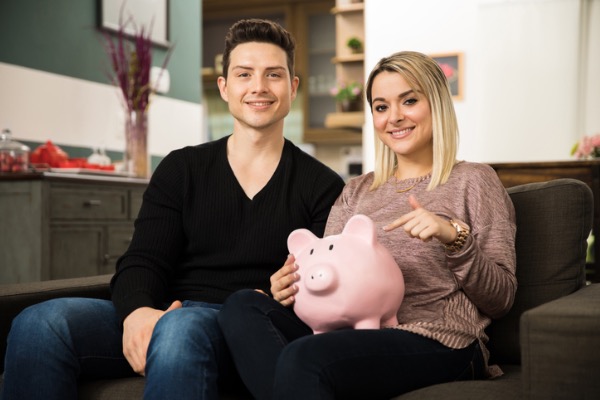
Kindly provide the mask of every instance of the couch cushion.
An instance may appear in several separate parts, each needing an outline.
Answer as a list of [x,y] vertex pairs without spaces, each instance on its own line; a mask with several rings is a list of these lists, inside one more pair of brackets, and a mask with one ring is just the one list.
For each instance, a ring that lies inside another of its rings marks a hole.
[[600,398],[600,369],[597,364],[600,359],[600,284],[595,283],[587,286],[570,295],[545,304],[523,313],[521,325],[523,391],[524,397],[531,400],[562,399],[585,399]]
[[467,381],[452,382],[448,383],[434,385],[413,391],[393,398],[392,400],[431,400],[435,399],[454,400],[517,400],[521,398],[521,367],[513,365],[503,365],[502,368],[505,374],[498,378],[489,380]]
[[[79,400],[121,400],[141,399],[143,395],[145,379],[141,377],[132,377],[128,378],[105,380],[98,380],[81,382],[79,386]],[[237,394],[220,391],[219,400],[247,400],[251,399],[250,395],[237,393]]]
[[131,378],[97,380],[81,382],[79,385],[79,398],[83,400],[118,400],[141,399],[143,396],[144,384],[145,380],[141,377],[129,377]]
[[520,364],[519,327],[519,319],[523,312],[539,305],[574,292],[585,284],[585,263],[587,247],[587,239],[591,230],[593,214],[593,198],[591,190],[585,183],[572,179],[558,179],[548,182],[525,184],[509,188],[508,191],[515,207],[517,223],[516,245],[517,263],[516,272],[518,287],[514,304],[510,312],[502,318],[492,323],[488,330],[490,341],[488,345],[494,363]]
[[[6,349],[6,341],[11,325],[12,321],[23,309],[34,304],[47,300],[62,297],[85,297],[110,299],[109,284],[111,275],[102,275],[90,277],[54,280],[39,282],[6,284],[0,285],[0,292],[1,296],[0,307],[0,339],[0,359],[4,360]],[[0,361],[0,373],[4,372],[4,363]]]

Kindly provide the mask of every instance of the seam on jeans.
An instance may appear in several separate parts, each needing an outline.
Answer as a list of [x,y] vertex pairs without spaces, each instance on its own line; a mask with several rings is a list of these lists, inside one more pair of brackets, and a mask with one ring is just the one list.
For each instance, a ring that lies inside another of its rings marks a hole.
[[[475,380],[475,360],[479,346],[474,346],[472,355],[471,360],[470,360],[468,365],[462,370],[454,380],[454,381],[461,380]],[[468,370],[470,370],[470,375],[469,379],[465,378],[461,379],[459,378],[464,377],[465,374]]]
[[276,313],[281,316],[282,316],[291,321],[294,322],[296,321],[286,313],[281,312],[277,310],[272,310],[264,313],[264,315],[268,324],[270,330],[277,338],[282,346],[287,345],[290,341],[280,332],[278,328],[274,325],[270,316],[271,314]]

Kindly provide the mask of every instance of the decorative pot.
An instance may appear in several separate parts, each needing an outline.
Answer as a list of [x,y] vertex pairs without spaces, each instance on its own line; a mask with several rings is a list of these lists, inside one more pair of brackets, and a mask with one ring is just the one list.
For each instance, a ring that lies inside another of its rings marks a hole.
[[132,110],[127,115],[125,130],[125,141],[124,164],[125,170],[131,177],[148,178],[149,176],[148,133],[147,112],[139,110]]
[[361,100],[358,99],[354,100],[345,100],[338,102],[339,108],[342,112],[355,112],[360,110],[360,101]]

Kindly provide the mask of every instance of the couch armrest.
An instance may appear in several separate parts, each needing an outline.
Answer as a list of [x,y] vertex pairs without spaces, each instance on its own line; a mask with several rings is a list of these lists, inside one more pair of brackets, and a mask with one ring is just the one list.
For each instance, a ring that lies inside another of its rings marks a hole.
[[524,313],[521,318],[520,340],[522,355],[522,385],[525,399],[592,398],[600,398],[600,284],[591,284],[572,294],[539,306]]
[[9,284],[0,285],[0,373],[3,372],[4,360],[6,348],[6,340],[13,319],[17,315],[25,308],[31,305],[50,299],[62,297],[85,297],[110,299],[109,284],[112,275],[102,275],[93,277],[66,279],[38,282]]

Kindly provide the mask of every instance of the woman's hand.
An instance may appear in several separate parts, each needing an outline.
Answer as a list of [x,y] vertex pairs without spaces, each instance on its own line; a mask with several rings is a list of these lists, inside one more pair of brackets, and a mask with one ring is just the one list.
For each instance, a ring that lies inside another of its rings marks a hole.
[[295,283],[300,278],[296,272],[298,268],[295,263],[295,259],[293,255],[288,255],[284,266],[270,277],[270,281],[271,285],[270,289],[274,299],[285,306],[289,306],[293,304],[294,300],[294,296],[298,290],[298,289]]
[[456,229],[452,226],[448,220],[433,213],[423,208],[414,196],[410,195],[408,200],[413,210],[387,225],[383,229],[388,232],[401,226],[411,237],[417,238],[425,242],[430,241],[433,237],[445,244],[453,243],[457,237]]

